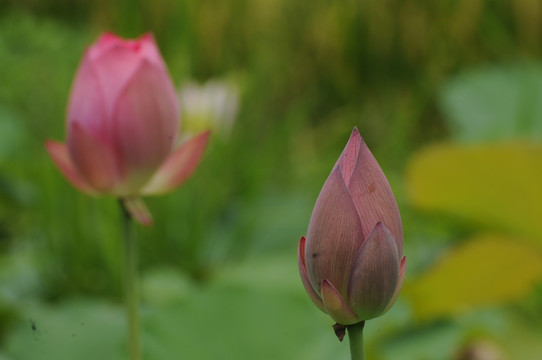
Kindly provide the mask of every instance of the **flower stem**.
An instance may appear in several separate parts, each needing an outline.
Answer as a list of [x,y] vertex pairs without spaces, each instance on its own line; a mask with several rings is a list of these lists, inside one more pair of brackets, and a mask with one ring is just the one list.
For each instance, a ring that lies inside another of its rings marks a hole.
[[366,360],[365,355],[363,339],[363,332],[365,321],[363,321],[356,324],[350,325],[347,326],[347,330],[349,338],[351,357],[352,360]]
[[133,232],[132,225],[133,221],[130,215],[126,209],[122,200],[119,200],[122,214],[121,213],[123,231],[124,245],[124,280],[125,300],[127,320],[128,330],[128,342],[130,357],[131,360],[141,360],[140,330],[138,304],[138,292],[139,290],[137,272],[137,244]]

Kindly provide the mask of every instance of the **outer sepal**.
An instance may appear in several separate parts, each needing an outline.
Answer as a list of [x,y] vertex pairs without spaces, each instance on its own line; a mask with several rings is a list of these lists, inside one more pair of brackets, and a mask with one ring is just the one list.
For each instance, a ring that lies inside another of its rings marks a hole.
[[305,261],[305,247],[306,237],[302,236],[299,243],[298,250],[298,265],[301,278],[304,287],[306,291],[310,298],[317,307],[325,313],[327,313],[323,302],[319,295],[316,292],[312,286],[306,270]]
[[344,325],[351,325],[360,322],[361,320],[346,302],[339,292],[337,290],[327,279],[323,279],[321,285],[321,291],[324,304],[327,313],[338,323]]
[[142,199],[138,197],[130,197],[122,199],[122,203],[125,210],[130,216],[133,219],[140,224],[144,226],[150,226],[153,224],[153,220],[152,215],[148,209],[146,205]]
[[98,137],[93,135],[78,122],[74,121],[70,123],[68,141],[68,145],[69,153],[74,165],[78,172],[85,180],[96,192],[105,193],[112,193],[121,178],[120,170],[118,164],[118,159],[114,150],[108,144]]
[[165,193],[174,189],[190,177],[195,170],[200,161],[207,143],[210,134],[209,130],[195,136],[186,142],[178,149],[169,156],[151,179],[149,183],[142,189],[141,193],[145,195],[153,195]]
[[46,141],[45,145],[48,152],[57,167],[67,180],[77,189],[90,195],[94,195],[96,194],[88,184],[81,176],[72,161],[66,145],[62,143],[54,141]]
[[400,266],[399,275],[397,285],[391,300],[384,311],[384,313],[388,311],[393,305],[398,297],[403,285],[405,276],[406,266],[406,256],[404,256],[401,261]]

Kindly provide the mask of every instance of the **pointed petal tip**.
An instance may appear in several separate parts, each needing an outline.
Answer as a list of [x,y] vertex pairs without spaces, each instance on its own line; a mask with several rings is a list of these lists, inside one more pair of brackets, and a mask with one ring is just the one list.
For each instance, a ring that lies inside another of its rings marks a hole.
[[346,184],[349,184],[357,161],[359,157],[360,147],[362,142],[362,138],[355,127],[345,147],[335,165],[334,168],[339,167],[340,169]]
[[116,34],[111,31],[107,30],[109,31],[104,31],[100,37],[105,37],[105,38],[109,37],[114,38],[119,38]]
[[82,177],[76,168],[70,155],[66,144],[51,140],[45,140],[45,147],[48,153],[59,170],[72,186],[81,191],[89,195],[96,195],[96,193],[87,183]]
[[206,142],[207,142],[211,134],[211,130],[207,130],[202,132],[195,136],[201,137],[201,141]]
[[47,149],[51,146],[54,146],[54,144],[61,144],[60,142],[53,140],[48,139],[46,140],[45,140],[44,144]]
[[395,239],[393,235],[390,231],[384,224],[382,221],[378,221],[369,234],[370,237],[373,233],[377,234],[383,239],[384,237],[388,239],[389,238],[393,239],[395,243]]
[[338,323],[337,323],[333,325],[334,332],[340,342],[342,342],[346,334],[346,326]]
[[400,291],[400,289],[404,280],[404,278],[406,270],[406,256],[403,256],[400,263],[399,270],[398,287]]
[[151,32],[150,31],[143,33],[139,38],[139,39],[144,40],[150,40],[154,41],[154,34]]
[[149,227],[153,225],[154,225],[154,220],[151,214],[149,212],[148,216],[143,216],[137,219],[136,219],[138,223],[142,225],[142,226]]
[[354,138],[358,139],[358,140],[361,144],[365,144],[364,138],[363,137],[359,131],[357,127],[358,126],[354,126],[354,127],[351,134],[351,139]]
[[356,139],[358,141],[362,140],[361,134],[359,132],[357,128],[358,127],[354,127],[354,128],[351,133],[351,135],[349,141],[353,141],[351,140]]
[[298,255],[302,262],[303,266],[305,266],[305,255],[304,250],[305,252],[305,246],[306,240],[305,236],[301,236],[298,248]]
[[102,44],[105,42],[111,41],[111,40],[115,41],[119,39],[119,38],[117,35],[110,31],[105,31],[99,36],[94,45],[94,46],[98,44]]
[[153,219],[152,215],[144,202],[142,198],[127,198],[122,200],[124,208],[129,215],[133,219],[138,223],[144,226],[148,227],[153,225]]
[[66,144],[57,141],[51,140],[46,140],[44,145],[48,153],[56,164],[59,165],[59,161],[63,163],[68,161],[71,159],[65,158],[68,156]]
[[189,178],[195,171],[204,153],[210,135],[210,131],[205,131],[193,137],[181,145],[178,149],[171,153],[152,178],[150,182],[142,189],[142,194],[147,195],[156,195],[165,193],[173,190]]
[[323,279],[321,285],[321,292],[323,300],[324,305],[327,312],[332,318],[340,324],[347,325],[353,324],[359,322],[360,318],[356,314],[350,307],[346,302],[342,296],[333,285],[327,279]]

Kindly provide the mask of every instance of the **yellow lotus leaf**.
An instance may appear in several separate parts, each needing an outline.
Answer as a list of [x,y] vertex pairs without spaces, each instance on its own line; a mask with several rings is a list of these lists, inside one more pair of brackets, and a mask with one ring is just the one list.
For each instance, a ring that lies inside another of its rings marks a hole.
[[536,239],[542,247],[542,143],[515,142],[509,143],[466,145],[443,144],[430,147],[416,154],[408,166],[406,177],[407,193],[413,204],[426,210],[441,211],[466,218],[477,223],[520,233]]
[[452,316],[477,307],[502,304],[512,302],[522,298],[530,292],[535,284],[542,279],[542,255],[522,240],[500,235],[485,234],[478,236],[463,243],[446,254],[432,267],[416,279],[411,279],[404,290],[405,296],[410,299],[415,313],[418,317],[424,319],[442,316]]

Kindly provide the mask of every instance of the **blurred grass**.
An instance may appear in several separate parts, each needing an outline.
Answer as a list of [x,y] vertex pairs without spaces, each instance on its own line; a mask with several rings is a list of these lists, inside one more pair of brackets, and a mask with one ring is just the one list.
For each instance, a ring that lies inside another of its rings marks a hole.
[[[144,314],[146,346],[155,358],[174,359],[178,344],[186,345],[179,351],[197,351],[204,346],[208,332],[196,331],[198,320],[226,336],[215,346],[227,358],[255,358],[262,350],[270,358],[331,358],[346,357],[346,344],[338,345],[326,320],[304,295],[295,266],[296,242],[305,231],[315,199],[353,126],[357,126],[388,176],[398,198],[405,226],[405,252],[410,261],[406,280],[415,283],[432,274],[439,262],[486,230],[516,237],[534,233],[522,231],[540,217],[539,211],[522,209],[536,191],[524,185],[537,183],[538,176],[520,153],[504,162],[494,149],[506,142],[540,141],[540,44],[542,9],[538,3],[524,0],[432,2],[418,0],[358,1],[186,0],[128,1],[8,0],[0,3],[0,292],[0,358],[60,358],[54,348],[68,344],[73,359],[102,340],[112,359],[124,352],[121,314],[121,253],[118,238],[118,208],[114,199],[84,197],[70,187],[44,153],[43,140],[64,138],[64,114],[70,84],[83,51],[102,31],[110,30],[129,37],[153,31],[176,84],[228,77],[240,88],[240,110],[230,138],[213,137],[200,168],[192,179],[172,194],[147,200],[157,224],[149,229],[139,228],[141,271],[147,285]],[[412,311],[421,304],[405,296],[389,314],[367,326],[368,352],[373,359],[467,359],[466,351],[488,342],[505,359],[532,359],[541,351],[533,340],[542,327],[540,278],[532,280],[516,301],[497,301],[493,308],[473,301],[460,312],[442,312],[421,322]],[[459,153],[466,151],[465,143],[488,146],[486,168],[473,164],[479,175],[466,169],[473,157],[441,156],[430,143],[445,141]],[[510,190],[489,176],[496,171],[511,176],[507,181],[527,193],[522,198],[490,196],[497,205],[479,196],[488,182],[503,193]],[[405,178],[414,160],[427,153],[448,173],[429,165]],[[438,298],[436,285],[426,288],[424,301],[431,303]],[[464,273],[458,272],[449,282],[460,292]],[[450,208],[445,199],[464,200],[465,208]],[[73,316],[89,318],[85,329],[72,321]],[[40,333],[32,333],[27,318],[37,320]],[[105,332],[101,318],[110,320],[111,332]],[[218,358],[212,350],[197,358]],[[513,212],[506,200],[512,198],[518,207]],[[419,197],[412,196],[410,187],[418,185]],[[525,172],[506,171],[524,164]],[[253,330],[267,321],[271,324],[259,332]],[[420,206],[420,198],[430,199],[431,205]],[[245,353],[237,353],[240,344],[247,344]],[[445,174],[446,184],[434,176]],[[235,323],[239,332],[228,333]],[[487,266],[483,256],[477,266]]]

